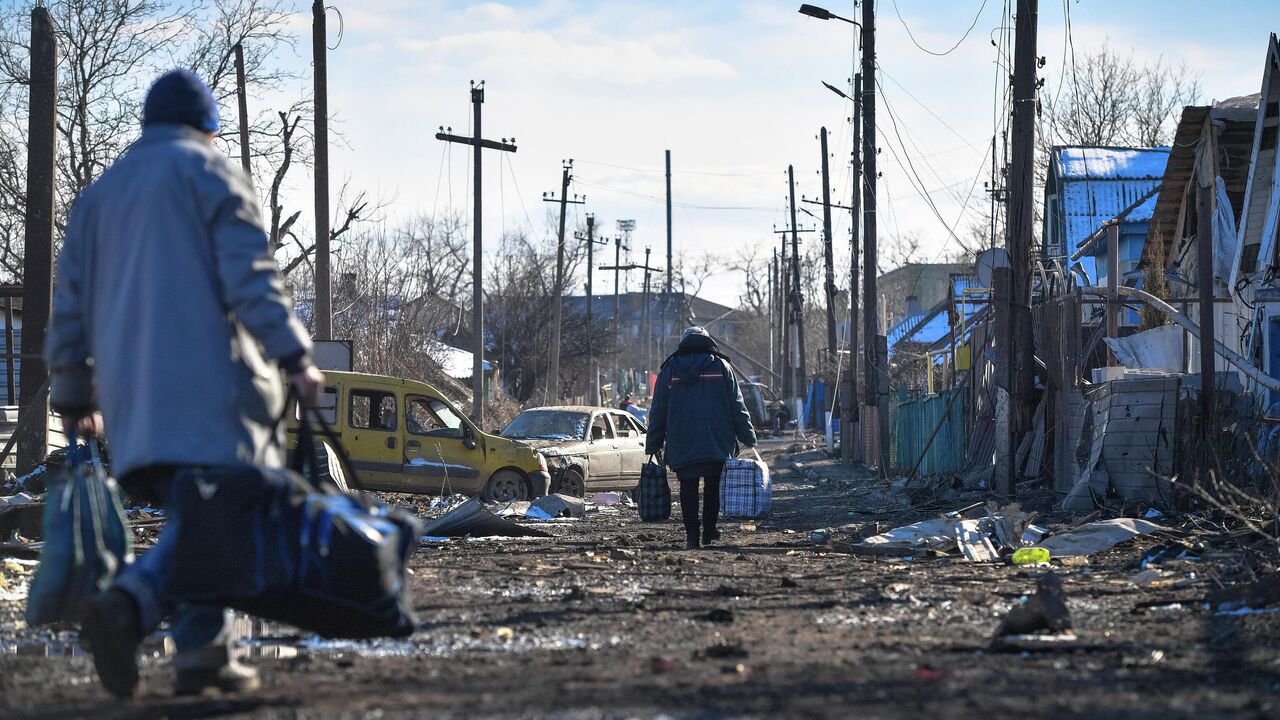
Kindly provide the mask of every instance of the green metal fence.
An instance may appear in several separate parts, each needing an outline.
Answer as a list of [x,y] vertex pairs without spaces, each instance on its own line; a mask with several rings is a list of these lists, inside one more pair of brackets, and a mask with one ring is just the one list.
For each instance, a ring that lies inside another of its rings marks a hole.
[[[893,426],[896,465],[900,473],[909,474],[919,461],[918,476],[925,476],[958,472],[963,468],[966,455],[967,431],[967,389],[962,386],[938,394],[896,402]],[[937,432],[930,445],[929,441],[936,428]],[[953,400],[951,395],[959,393]]]

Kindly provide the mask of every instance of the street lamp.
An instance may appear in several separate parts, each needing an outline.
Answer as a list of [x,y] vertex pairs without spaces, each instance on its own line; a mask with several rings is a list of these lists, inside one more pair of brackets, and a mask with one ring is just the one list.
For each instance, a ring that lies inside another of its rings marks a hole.
[[831,91],[836,94],[840,97],[845,100],[852,101],[851,97],[838,88],[824,81],[821,81],[824,86]]
[[825,9],[809,4],[802,4],[798,11],[802,14],[820,20],[824,20],[837,19],[852,24],[861,28],[861,24],[850,19],[835,14]]

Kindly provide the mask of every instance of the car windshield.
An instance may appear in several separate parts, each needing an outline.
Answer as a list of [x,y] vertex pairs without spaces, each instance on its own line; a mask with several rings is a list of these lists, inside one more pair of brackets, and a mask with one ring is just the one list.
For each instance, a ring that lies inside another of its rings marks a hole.
[[576,412],[543,410],[524,411],[499,433],[504,437],[516,439],[542,439],[559,440],[584,439],[589,418],[588,414]]

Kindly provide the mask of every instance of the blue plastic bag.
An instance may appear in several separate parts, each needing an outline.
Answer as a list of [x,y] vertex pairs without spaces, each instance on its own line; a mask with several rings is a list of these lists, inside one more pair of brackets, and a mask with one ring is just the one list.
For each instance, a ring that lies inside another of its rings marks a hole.
[[78,445],[73,438],[63,466],[49,482],[43,517],[44,550],[29,592],[26,619],[30,625],[77,621],[84,602],[108,586],[133,557],[131,537],[126,524],[118,486],[107,475],[98,456],[96,444]]

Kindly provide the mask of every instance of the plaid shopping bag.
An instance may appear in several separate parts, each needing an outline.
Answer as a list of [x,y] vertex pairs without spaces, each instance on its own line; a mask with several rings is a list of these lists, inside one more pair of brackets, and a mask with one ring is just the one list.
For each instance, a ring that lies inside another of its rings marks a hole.
[[726,461],[721,479],[720,492],[721,514],[726,517],[747,518],[761,518],[768,514],[771,506],[772,488],[767,465],[761,460],[759,454],[752,448],[757,459],[751,460],[735,458]]
[[635,492],[635,496],[641,520],[645,522],[655,522],[664,521],[670,518],[672,501],[670,488],[665,468],[651,459],[642,466],[640,479]]

